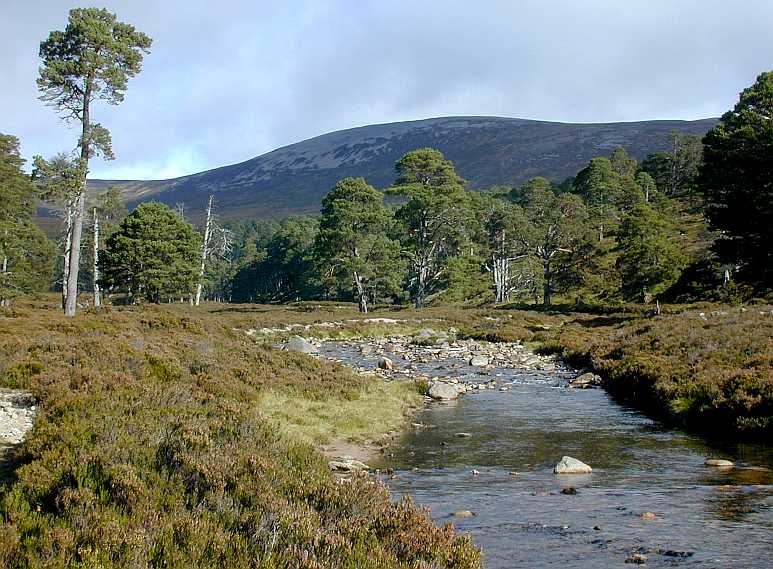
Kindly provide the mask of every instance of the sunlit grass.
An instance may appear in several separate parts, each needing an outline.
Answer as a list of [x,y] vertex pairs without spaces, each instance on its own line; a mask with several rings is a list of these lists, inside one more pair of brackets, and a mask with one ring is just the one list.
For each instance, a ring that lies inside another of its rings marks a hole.
[[420,404],[422,398],[415,383],[408,381],[396,381],[388,382],[375,380],[362,389],[358,397],[352,399],[338,398],[316,400],[276,391],[265,393],[260,399],[258,406],[260,412],[276,423],[283,434],[293,439],[315,444],[326,444],[336,440],[355,442],[367,441],[399,428],[404,421],[406,413]]

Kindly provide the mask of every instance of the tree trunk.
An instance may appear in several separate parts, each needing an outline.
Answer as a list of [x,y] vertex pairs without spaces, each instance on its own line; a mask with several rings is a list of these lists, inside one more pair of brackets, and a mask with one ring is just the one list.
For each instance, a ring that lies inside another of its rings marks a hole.
[[201,256],[201,262],[199,276],[199,280],[197,286],[195,298],[195,305],[199,306],[201,298],[203,286],[203,278],[204,276],[211,232],[211,217],[212,211],[213,195],[210,195],[208,203],[205,230]]
[[543,305],[547,307],[551,305],[551,301],[552,285],[551,281],[552,279],[552,275],[549,265],[544,269],[543,288]]
[[[1,271],[3,279],[3,283],[5,284],[7,283],[8,263],[8,259],[7,254],[3,256]],[[9,308],[10,302],[8,298],[4,297],[0,297],[0,308]],[[8,234],[8,230],[6,227],[5,232],[6,240]]]
[[88,171],[88,164],[90,152],[90,106],[92,91],[92,77],[86,78],[81,118],[82,126],[82,133],[80,142],[81,152],[80,160],[81,176],[81,186],[75,200],[72,233],[67,280],[65,310],[65,315],[71,317],[76,314],[81,240],[83,224],[85,213],[86,186]]
[[66,307],[67,291],[67,281],[69,277],[70,255],[72,244],[73,209],[74,205],[72,201],[68,199],[66,206],[66,228],[65,241],[63,245],[63,259],[62,286],[61,307],[63,311]]
[[93,210],[93,286],[94,306],[97,308],[101,306],[101,291],[98,282],[99,276],[99,270],[98,266],[99,258],[99,220],[96,206]]
[[354,274],[354,278],[357,290],[358,298],[358,308],[361,313],[368,313],[367,291],[366,290],[362,279],[359,274],[355,270]]
[[[65,315],[71,317],[76,314],[80,255],[80,247],[82,235],[83,222],[85,214],[85,188],[83,188],[76,198],[74,215],[73,220],[72,235],[69,258],[69,263],[66,287]],[[85,178],[83,182],[85,184]]]
[[426,277],[427,269],[422,265],[417,274],[417,286],[414,301],[415,308],[420,309],[424,307],[425,298],[426,294]]

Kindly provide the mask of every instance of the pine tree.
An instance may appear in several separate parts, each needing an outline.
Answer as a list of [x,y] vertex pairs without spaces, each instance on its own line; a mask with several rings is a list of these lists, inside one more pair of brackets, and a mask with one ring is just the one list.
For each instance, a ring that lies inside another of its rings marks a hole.
[[143,55],[150,49],[151,39],[130,25],[117,21],[116,16],[104,9],[88,8],[77,8],[70,11],[67,25],[64,31],[53,31],[40,46],[41,65],[37,82],[43,101],[52,106],[68,121],[74,120],[80,123],[78,174],[79,183],[70,206],[71,214],[68,218],[67,249],[69,253],[66,275],[66,296],[65,315],[74,316],[76,309],[82,232],[86,211],[86,182],[89,160],[99,153],[108,160],[113,158],[111,137],[109,131],[91,118],[92,103],[99,99],[115,105],[123,101],[128,79],[140,72]]
[[722,232],[721,238],[716,241],[714,248],[723,262],[738,264],[741,278],[770,291],[773,284],[773,71],[760,74],[755,84],[743,91],[735,107],[723,115],[720,122],[704,138],[703,162],[699,179],[699,188],[706,199],[706,212],[712,228]]
[[361,312],[367,313],[370,301],[376,296],[398,293],[403,276],[404,264],[400,258],[400,245],[388,236],[391,232],[393,221],[391,213],[383,204],[383,195],[365,182],[364,178],[344,178],[322,200],[322,212],[315,250],[318,254],[318,260],[325,268],[323,275],[338,287],[353,290]]
[[644,300],[650,295],[657,295],[677,280],[685,263],[685,258],[680,251],[673,235],[673,231],[663,216],[648,204],[638,204],[623,219],[617,236],[620,255],[617,260],[617,266],[622,276],[622,294],[628,300]]
[[548,184],[531,182],[525,187],[515,222],[516,232],[521,243],[521,252],[540,267],[543,290],[543,305],[550,306],[553,293],[567,291],[583,282],[583,272],[595,253],[594,236],[588,209],[579,196],[567,193],[556,195]]
[[396,164],[397,179],[389,192],[409,198],[407,202],[394,214],[402,229],[401,241],[409,262],[409,287],[412,300],[417,308],[423,307],[429,296],[441,289],[447,261],[458,252],[458,243],[463,238],[467,199],[463,179],[456,173],[453,163],[445,158],[437,149],[423,148],[406,153]]
[[129,302],[141,299],[156,303],[166,300],[193,295],[197,282],[200,257],[201,237],[192,226],[182,220],[168,206],[154,202],[140,205],[122,221],[115,233],[108,238],[105,250],[100,257],[99,269],[102,276],[100,284],[111,291],[125,293]]
[[38,197],[36,189],[22,169],[24,162],[20,155],[18,138],[0,133],[0,307],[8,308],[12,299],[23,294],[47,289],[50,284],[55,254],[53,245],[33,222],[36,201]]

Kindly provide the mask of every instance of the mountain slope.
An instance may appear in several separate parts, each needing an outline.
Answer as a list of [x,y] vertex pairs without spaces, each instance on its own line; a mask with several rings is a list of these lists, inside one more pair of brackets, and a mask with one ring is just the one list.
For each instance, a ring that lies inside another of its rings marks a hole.
[[363,176],[377,188],[387,187],[394,179],[394,163],[406,151],[425,146],[439,148],[454,163],[471,188],[483,188],[494,184],[517,185],[534,176],[542,175],[558,181],[577,172],[593,157],[608,154],[619,145],[639,159],[652,152],[666,149],[668,133],[674,129],[693,134],[705,134],[716,122],[716,118],[693,121],[651,121],[620,123],[574,124],[492,117],[448,117],[368,126],[333,132],[278,149],[245,162],[171,180],[151,181],[120,181],[90,180],[90,188],[95,192],[115,183],[120,186],[130,206],[153,198],[172,205],[182,201],[194,218],[200,217],[209,194],[214,192],[221,218],[275,217],[318,211],[321,199],[338,180],[346,176]]

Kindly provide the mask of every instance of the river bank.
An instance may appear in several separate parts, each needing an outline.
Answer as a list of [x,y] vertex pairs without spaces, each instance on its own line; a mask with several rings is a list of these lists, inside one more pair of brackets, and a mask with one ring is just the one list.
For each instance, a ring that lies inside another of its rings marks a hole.
[[[17,450],[12,478],[0,487],[0,567],[28,567],[45,565],[123,567],[141,566],[318,567],[350,566],[380,568],[425,566],[479,568],[479,553],[467,538],[433,521],[409,500],[393,502],[385,485],[372,477],[354,477],[343,483],[330,472],[327,459],[310,442],[283,432],[263,401],[272,395],[339,407],[367,399],[375,385],[386,385],[335,364],[262,345],[245,334],[243,324],[262,319],[267,326],[280,319],[261,307],[208,307],[194,312],[188,306],[149,306],[84,313],[71,320],[61,316],[55,308],[28,308],[0,316],[0,376],[4,387],[31,391],[39,408],[34,426]],[[300,313],[296,322],[320,317]]]
[[[26,566],[48,560],[120,566],[165,561],[195,565],[210,563],[272,567],[359,563],[364,567],[406,567],[422,562],[465,568],[479,566],[479,553],[469,540],[444,524],[452,519],[428,514],[407,502],[393,503],[381,479],[331,476],[329,461],[365,447],[374,466],[383,471],[403,469],[411,452],[446,453],[460,444],[489,444],[461,421],[454,428],[473,436],[433,441],[438,446],[402,452],[407,438],[434,436],[432,409],[463,410],[476,401],[512,402],[524,386],[504,378],[520,369],[539,375],[567,374],[562,383],[576,376],[556,358],[589,363],[617,362],[617,380],[624,382],[635,358],[650,354],[681,390],[696,384],[690,370],[701,370],[699,385],[730,385],[746,404],[733,407],[739,416],[762,417],[773,395],[764,388],[770,364],[770,328],[767,313],[738,312],[739,316],[683,311],[652,319],[641,312],[594,314],[486,308],[384,311],[364,318],[350,306],[329,304],[276,307],[231,305],[112,308],[66,320],[57,313],[52,305],[23,307],[0,320],[0,376],[4,387],[31,390],[40,407],[37,422],[17,454],[13,482],[0,490],[0,565]],[[274,348],[298,333],[321,340],[352,341],[343,360],[364,372],[359,374],[341,365]],[[433,383],[453,397],[436,405],[422,406]],[[485,475],[485,461],[471,461],[457,475],[468,477],[474,469]],[[607,395],[599,389],[565,390],[561,392],[589,393],[602,402]],[[701,333],[656,337],[669,330],[685,332],[678,322]],[[394,369],[373,370],[381,357],[390,359]],[[411,476],[384,479],[402,496],[399,484]],[[443,371],[432,368],[438,357],[452,359]],[[720,383],[709,374],[711,362],[719,362]],[[521,413],[537,413],[539,398]],[[479,517],[456,524],[466,531]],[[719,342],[728,332],[738,337],[730,343]],[[363,354],[360,342],[370,342],[370,354]],[[356,528],[346,521],[358,511]],[[727,315],[735,319],[730,327],[721,324]],[[724,388],[709,393],[717,401]],[[525,456],[529,453],[517,448],[507,451]]]
[[[435,399],[414,416],[412,423],[371,466],[398,495],[410,496],[429,509],[437,523],[451,521],[462,531],[470,533],[483,550],[486,567],[618,567],[627,562],[657,567],[728,566],[757,567],[770,551],[773,522],[773,448],[756,445],[720,445],[658,425],[632,409],[615,404],[604,390],[569,387],[578,374],[545,358],[539,363],[529,360],[528,349],[521,351],[522,361],[508,347],[463,341],[459,343],[473,348],[462,355],[453,341],[446,348],[416,345],[416,336],[409,340],[399,339],[324,342],[320,354],[372,372],[388,353],[393,358],[393,369],[382,371],[392,382],[418,376],[467,387],[457,400]],[[568,453],[592,464],[592,472],[581,475],[554,474],[555,463]],[[489,358],[489,364],[470,365],[482,352]]]

